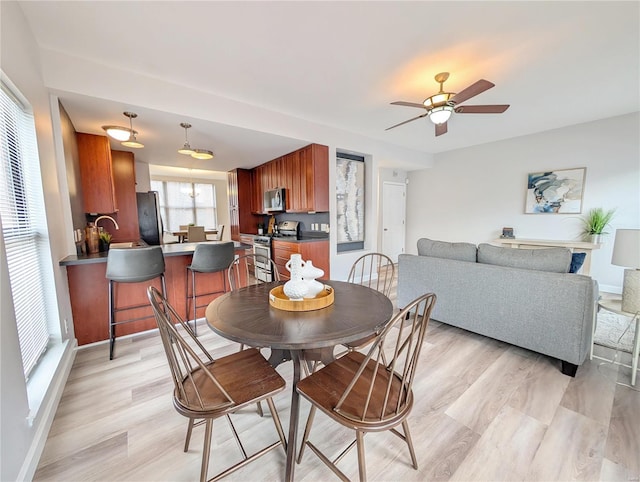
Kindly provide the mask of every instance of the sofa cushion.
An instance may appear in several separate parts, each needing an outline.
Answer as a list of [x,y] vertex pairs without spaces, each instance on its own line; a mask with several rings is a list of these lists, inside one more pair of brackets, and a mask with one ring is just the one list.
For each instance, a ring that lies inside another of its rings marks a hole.
[[473,244],[460,242],[454,243],[432,240],[425,238],[420,238],[417,243],[418,255],[425,256],[463,261],[476,262],[476,246]]
[[571,251],[567,248],[524,249],[516,249],[503,247],[499,247],[484,243],[478,245],[477,255],[477,259],[479,263],[489,264],[501,266],[550,272],[563,273],[568,273],[571,261]]

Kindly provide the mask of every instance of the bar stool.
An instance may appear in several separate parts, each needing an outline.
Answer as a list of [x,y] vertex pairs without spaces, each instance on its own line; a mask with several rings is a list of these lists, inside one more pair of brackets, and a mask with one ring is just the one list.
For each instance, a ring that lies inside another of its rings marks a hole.
[[116,313],[146,307],[148,303],[117,308],[115,297],[115,283],[137,283],[147,281],[159,277],[161,281],[162,294],[166,297],[166,287],[164,275],[165,267],[163,252],[160,246],[139,248],[110,249],[107,258],[106,277],[109,281],[109,326],[110,346],[109,355],[111,361],[113,357],[116,337],[115,331],[116,325],[154,317],[153,314],[121,321],[116,321]]
[[[212,273],[226,271],[234,258],[235,250],[233,241],[223,243],[205,243],[196,245],[191,263],[187,268],[186,287],[185,291],[186,295],[186,319],[189,320],[190,303],[193,308],[193,312],[194,334],[197,334],[197,309],[207,305],[197,305],[197,298],[226,292],[226,275],[223,275],[223,290],[214,291],[203,293],[197,293],[196,284],[196,273]],[[191,279],[191,293],[189,289],[189,279]]]

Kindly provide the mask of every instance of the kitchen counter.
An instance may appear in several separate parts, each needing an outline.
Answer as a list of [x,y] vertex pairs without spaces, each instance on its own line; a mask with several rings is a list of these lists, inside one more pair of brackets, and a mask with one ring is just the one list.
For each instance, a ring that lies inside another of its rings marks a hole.
[[[70,255],[60,260],[59,265],[62,266],[69,266],[85,264],[106,263],[108,252],[100,252],[100,253],[84,255]],[[165,257],[177,256],[192,255],[195,249],[196,245],[202,243],[177,243],[161,245]],[[251,246],[233,240],[236,251],[237,249],[249,249]],[[207,241],[206,244],[226,242],[228,241]],[[137,249],[134,247],[132,248],[112,248],[115,249]]]
[[[65,257],[59,264],[66,268],[67,273],[75,336],[79,345],[83,345],[109,339],[109,328],[108,281],[106,277],[106,264],[108,252],[80,256],[74,255]],[[187,266],[191,264],[192,256],[198,243],[163,244],[162,248],[165,258],[165,277],[168,300],[180,315],[189,313],[192,318],[192,310],[187,308],[185,289],[187,285]],[[158,279],[147,282],[122,284],[115,285],[120,304],[126,306],[140,306],[136,316],[152,315],[146,291],[150,284],[159,287]],[[228,287],[226,271],[214,273],[198,273],[198,286],[205,286],[212,291],[225,291]],[[151,317],[120,325],[117,329],[117,337],[156,328],[155,318]],[[252,246],[234,241],[236,255],[244,255]],[[198,318],[204,316],[205,305],[197,309]],[[210,240],[207,244],[221,242]],[[133,248],[111,248],[114,249],[137,249]]]

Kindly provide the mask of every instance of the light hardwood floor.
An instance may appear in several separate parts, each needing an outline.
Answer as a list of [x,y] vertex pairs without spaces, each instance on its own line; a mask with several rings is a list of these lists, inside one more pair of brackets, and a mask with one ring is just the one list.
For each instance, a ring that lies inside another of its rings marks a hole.
[[[413,471],[405,444],[389,433],[369,434],[366,438],[367,474],[371,481],[478,480],[529,481],[601,480],[638,481],[640,477],[640,393],[615,382],[629,383],[630,370],[596,360],[584,362],[573,379],[561,374],[559,361],[433,321],[429,326],[414,391],[415,405],[409,419],[420,469]],[[203,428],[195,429],[189,453],[182,452],[188,422],[174,410],[171,400],[172,387],[164,353],[157,333],[153,331],[117,341],[115,360],[108,361],[108,343],[79,350],[51,430],[34,481],[169,481],[198,480]],[[276,438],[269,415],[260,418],[253,407],[235,415],[234,421],[249,451]],[[283,480],[285,457],[283,451],[273,451],[225,480]],[[240,457],[227,424],[220,419],[214,427],[210,476]],[[318,413],[310,439],[323,450],[338,454],[352,435]],[[338,480],[309,450],[294,474],[297,481]],[[204,325],[199,331],[201,339],[216,357],[237,351],[238,345],[215,335]],[[286,430],[290,392],[290,386],[274,400]],[[357,480],[356,452],[352,451],[341,463],[341,467],[351,479]],[[292,376],[290,362],[277,368],[289,384]],[[309,406],[302,400],[300,439]],[[597,347],[597,354],[613,357],[613,350]]]

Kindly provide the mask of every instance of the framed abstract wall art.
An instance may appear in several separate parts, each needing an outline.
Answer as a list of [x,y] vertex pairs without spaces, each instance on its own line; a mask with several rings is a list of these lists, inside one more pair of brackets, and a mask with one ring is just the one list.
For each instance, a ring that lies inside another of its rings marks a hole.
[[337,157],[336,162],[336,181],[337,237],[338,249],[342,244],[359,243],[364,242],[364,229],[365,209],[364,196],[365,162],[361,161]]
[[586,167],[560,170],[531,173],[528,174],[525,209],[525,213],[537,214],[541,213],[562,214],[579,214],[582,210],[582,203],[586,171]]

